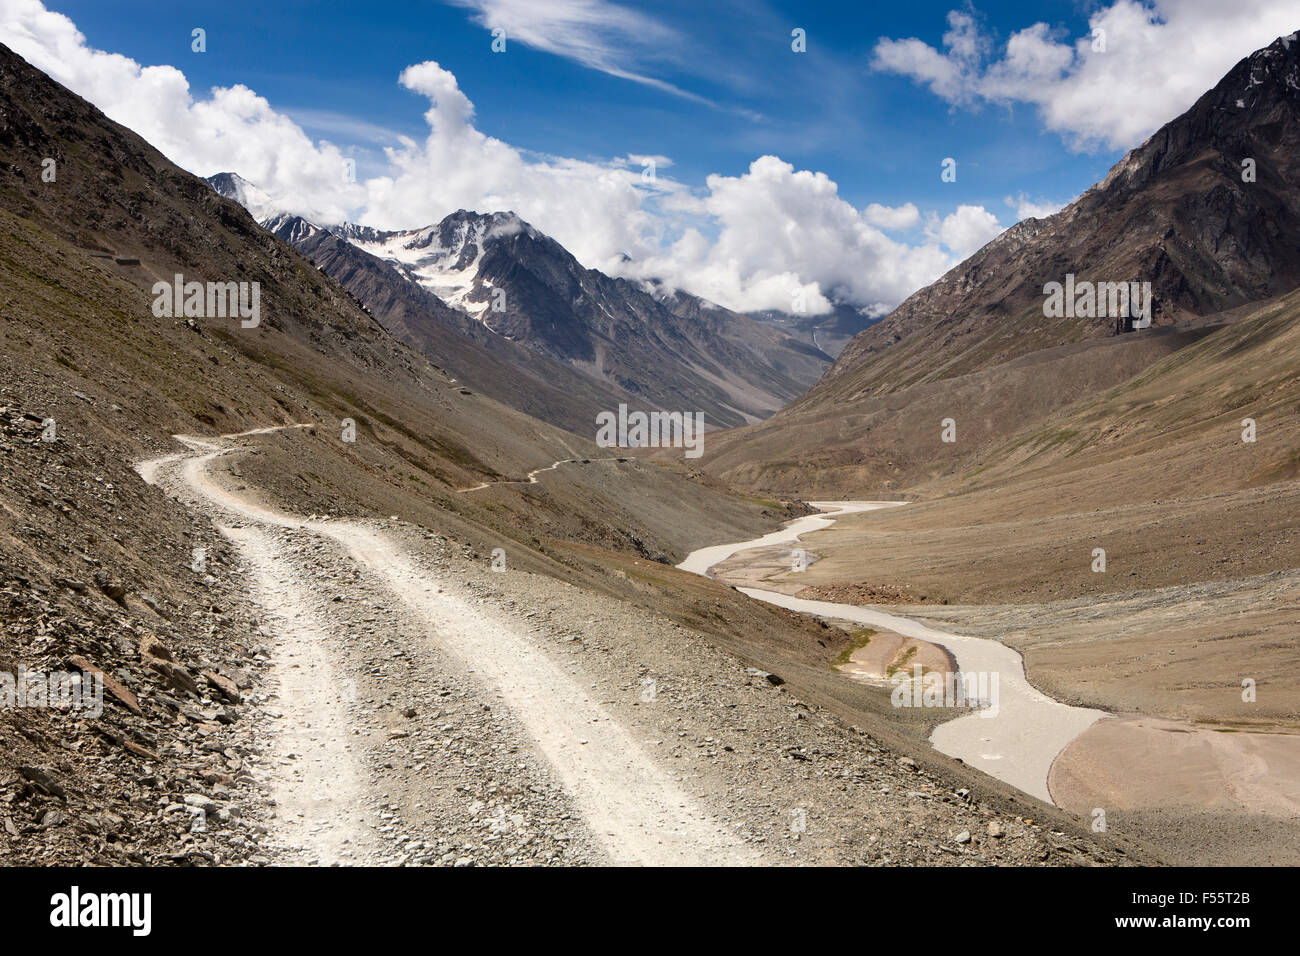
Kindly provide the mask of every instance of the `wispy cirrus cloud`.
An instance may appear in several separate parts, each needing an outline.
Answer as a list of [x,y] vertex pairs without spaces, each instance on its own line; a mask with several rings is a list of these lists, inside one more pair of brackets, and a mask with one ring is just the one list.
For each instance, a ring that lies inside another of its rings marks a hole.
[[390,144],[398,139],[401,135],[398,131],[347,114],[311,108],[290,108],[285,110],[286,114],[302,127],[326,133],[336,134],[357,142],[367,142],[379,144]]
[[655,76],[649,72],[651,63],[677,59],[686,42],[677,31],[652,17],[605,0],[445,0],[452,5],[473,10],[473,20],[489,30],[503,30],[507,42],[519,42],[538,50],[566,58],[594,70],[642,84],[704,105],[715,105],[708,99]]

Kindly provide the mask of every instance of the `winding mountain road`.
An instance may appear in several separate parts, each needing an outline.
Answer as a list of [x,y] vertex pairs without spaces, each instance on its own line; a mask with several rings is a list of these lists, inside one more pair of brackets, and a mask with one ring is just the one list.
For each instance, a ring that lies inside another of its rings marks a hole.
[[590,459],[573,458],[558,460],[551,465],[536,469],[528,473],[526,479],[512,479],[484,482],[472,487],[456,490],[461,494],[477,491],[495,485],[528,484],[535,484],[539,482],[537,476],[545,472],[555,470],[562,464],[616,461],[622,462],[630,460],[626,457],[611,457]]
[[[521,622],[436,588],[395,538],[359,522],[306,519],[279,511],[220,484],[207,469],[213,459],[240,450],[239,439],[276,430],[267,428],[210,439],[180,435],[174,437],[189,450],[139,463],[138,473],[214,519],[254,572],[255,597],[264,603],[277,638],[276,663],[284,709],[284,748],[314,754],[307,771],[275,781],[287,839],[308,845],[323,862],[341,862],[341,847],[363,840],[366,835],[345,825],[360,793],[381,783],[367,780],[345,743],[323,747],[324,741],[348,739],[348,715],[333,693],[340,677],[321,640],[326,622],[312,621],[309,576],[292,565],[292,554],[274,547],[270,535],[278,529],[329,539],[339,545],[358,573],[390,595],[393,610],[482,680],[484,698],[496,695],[527,730],[537,751],[552,769],[612,863],[650,865],[738,865],[758,863],[761,858],[684,791],[633,735],[529,635]],[[298,815],[340,823],[322,830],[294,823]]]

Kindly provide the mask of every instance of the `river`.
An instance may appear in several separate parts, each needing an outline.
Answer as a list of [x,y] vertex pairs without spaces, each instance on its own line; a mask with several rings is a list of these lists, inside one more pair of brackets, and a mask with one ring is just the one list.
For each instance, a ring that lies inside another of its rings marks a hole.
[[[1020,653],[995,640],[948,633],[885,611],[854,605],[794,597],[779,592],[745,587],[738,590],[750,597],[810,615],[849,621],[938,644],[954,655],[962,674],[996,676],[998,694],[995,708],[975,709],[935,728],[929,740],[934,748],[1040,799],[1053,803],[1048,787],[1048,775],[1054,758],[1075,738],[1104,715],[1103,711],[1066,705],[1039,692],[1027,682]],[[677,567],[706,577],[716,564],[743,551],[797,542],[802,535],[829,527],[837,517],[906,504],[898,502],[810,502],[824,513],[796,519],[780,530],[749,541],[706,547],[693,552]]]

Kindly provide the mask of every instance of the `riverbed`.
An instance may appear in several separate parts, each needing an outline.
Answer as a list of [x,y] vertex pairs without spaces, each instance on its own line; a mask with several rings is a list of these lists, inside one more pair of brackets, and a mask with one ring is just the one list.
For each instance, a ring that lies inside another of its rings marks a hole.
[[[1099,710],[1066,705],[1045,695],[1028,684],[1020,653],[997,641],[940,631],[914,620],[869,607],[800,598],[774,591],[745,587],[738,590],[756,599],[802,613],[852,622],[931,642],[945,648],[955,657],[960,673],[982,679],[986,687],[997,683],[995,706],[978,708],[936,727],[929,740],[934,748],[1051,804],[1047,778],[1053,761],[1069,743],[1106,714]],[[907,503],[870,501],[810,502],[823,513],[793,520],[780,530],[749,541],[706,547],[693,552],[677,567],[706,577],[716,564],[742,552],[797,542],[801,535],[830,527],[839,516],[901,506]]]

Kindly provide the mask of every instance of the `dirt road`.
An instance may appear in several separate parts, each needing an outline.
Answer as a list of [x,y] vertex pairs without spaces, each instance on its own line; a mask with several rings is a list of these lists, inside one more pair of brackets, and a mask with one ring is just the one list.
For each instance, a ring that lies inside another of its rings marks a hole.
[[314,610],[313,585],[269,532],[279,530],[331,541],[353,566],[351,575],[368,579],[386,594],[405,629],[423,633],[480,680],[484,694],[498,694],[558,780],[609,861],[620,864],[665,865],[735,865],[759,862],[759,853],[739,842],[646,753],[644,747],[526,633],[507,619],[435,587],[394,539],[358,523],[301,519],[264,505],[213,480],[207,469],[212,460],[233,450],[239,434],[216,441],[176,435],[193,453],[168,456],[141,464],[139,472],[209,513],[237,546],[253,574],[254,594],[271,615],[280,645],[276,666],[285,728],[281,738],[285,752],[312,754],[308,765],[278,775],[275,786],[287,843],[308,848],[322,862],[342,862],[344,848],[364,850],[365,834],[355,823],[367,782],[346,742],[352,726],[324,637],[332,624]]
[[602,462],[612,461],[625,462],[629,460],[626,456],[588,459],[573,458],[557,460],[550,465],[530,471],[525,479],[492,481],[482,482],[472,487],[457,489],[457,493],[463,494],[480,490],[496,485],[536,484],[540,480],[537,476],[545,472],[553,471],[563,464]]

